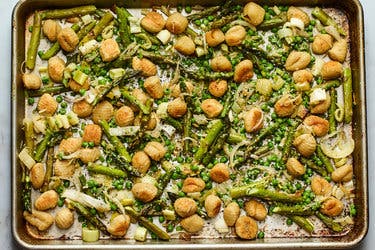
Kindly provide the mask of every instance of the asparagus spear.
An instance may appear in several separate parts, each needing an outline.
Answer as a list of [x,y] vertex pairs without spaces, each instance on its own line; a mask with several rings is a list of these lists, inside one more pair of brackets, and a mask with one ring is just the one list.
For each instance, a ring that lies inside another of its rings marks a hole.
[[107,228],[106,227],[96,216],[92,215],[88,209],[84,206],[78,202],[73,201],[69,200],[69,204],[73,206],[80,215],[81,215],[90,223],[95,227],[102,231],[103,233],[108,234]]
[[128,19],[129,16],[131,16],[129,12],[124,8],[116,7],[117,21],[118,19],[119,25],[119,33],[122,43],[125,48],[130,44],[130,29]]
[[229,23],[230,23],[238,18],[238,14],[236,13],[229,15],[221,18],[212,22],[211,27],[213,29],[219,29]]
[[331,102],[329,110],[329,133],[332,133],[336,131],[336,125],[335,112],[337,108],[337,94],[335,89],[333,87],[330,92]]
[[272,178],[272,176],[270,175],[258,181],[253,182],[247,185],[236,187],[232,188],[230,191],[230,196],[233,198],[239,198],[245,196],[246,196],[246,194],[247,190],[260,187],[261,188],[267,186],[270,181]]
[[22,179],[22,184],[23,188],[22,189],[22,193],[21,197],[23,206],[23,211],[27,211],[31,212],[32,210],[31,191],[32,190],[30,177],[29,176],[26,172],[26,168],[27,167],[23,166]]
[[217,152],[219,152],[220,148],[221,150],[228,136],[227,132],[218,138],[215,143],[210,149],[204,157],[202,161],[202,162],[204,165],[208,165],[215,156]]
[[281,26],[287,21],[286,12],[282,12],[281,14],[272,18],[268,20],[264,20],[258,27],[257,25],[257,29],[262,30],[268,30],[277,27]]
[[339,87],[341,84],[342,83],[338,80],[331,80],[329,81],[328,81],[323,84],[315,86],[315,87],[308,91],[306,93],[310,94],[314,89],[319,88],[326,90],[330,90],[330,89]]
[[329,228],[335,232],[341,232],[343,230],[342,226],[333,220],[333,219],[328,217],[317,211],[316,214],[317,217]]
[[127,69],[125,73],[121,78],[116,80],[112,83],[109,83],[103,87],[104,88],[100,90],[102,91],[97,95],[92,103],[92,106],[96,106],[113,88],[117,86],[123,81],[130,78],[134,77],[140,73],[140,71],[133,70],[131,69]]
[[235,132],[231,131],[231,132],[228,137],[228,143],[232,144],[236,144],[241,142],[245,140],[246,140],[246,138],[239,134]]
[[166,122],[173,126],[177,131],[181,131],[183,130],[183,126],[180,121],[169,116],[168,116],[164,118],[163,118]]
[[91,164],[87,166],[88,171],[93,172],[97,174],[101,174],[106,175],[112,177],[123,178],[127,177],[127,174],[123,171],[119,169],[109,167],[100,165],[92,164]]
[[225,97],[225,99],[224,106],[222,111],[220,115],[220,118],[225,118],[227,115],[232,105],[232,94],[229,86],[226,94]]
[[52,131],[48,130],[47,130],[45,135],[44,136],[43,140],[39,143],[35,151],[35,152],[34,160],[40,163],[44,155],[48,145],[52,139],[52,138],[54,134]]
[[125,208],[126,213],[133,219],[137,221],[143,226],[152,232],[156,234],[157,237],[163,240],[169,240],[170,238],[170,236],[164,231],[146,218],[137,213],[134,209],[128,206]]
[[319,7],[315,7],[311,14],[316,18],[324,25],[329,26],[333,26],[341,35],[346,36],[346,33],[341,26],[340,26],[324,11],[320,8]]
[[300,159],[302,163],[307,165],[310,168],[324,177],[328,176],[327,175],[327,171],[326,169],[319,166],[315,164],[312,160],[304,158],[303,156],[301,159]]
[[309,233],[312,233],[314,230],[314,225],[306,218],[302,216],[293,215],[293,216],[288,217],[299,226]]
[[106,12],[104,15],[91,31],[81,40],[81,44],[83,44],[91,40],[96,38],[103,30],[113,19],[114,18],[112,14],[110,12]]
[[34,128],[32,120],[25,120],[24,124],[25,136],[25,143],[27,150],[28,148],[28,152],[32,158],[34,154]]
[[55,94],[53,95],[59,94],[61,93],[70,91],[70,88],[68,88],[62,85],[58,86],[54,86],[44,87],[40,89],[36,90],[28,90],[27,92],[30,98],[31,97],[37,97],[41,96],[46,93]]
[[43,186],[42,185],[41,191],[44,192],[48,190],[49,190],[49,186],[50,180],[53,174],[53,170],[54,154],[54,147],[50,147],[47,152],[46,169]]
[[[190,136],[191,126],[192,113],[191,113],[190,109],[188,109],[186,114],[184,118],[183,130],[183,134],[184,138],[188,137]],[[185,153],[189,152],[189,140],[184,140],[183,143],[184,147],[184,151]]]
[[214,6],[205,9],[199,12],[192,14],[188,16],[187,15],[187,19],[190,21],[194,21],[195,20],[204,18],[206,16],[216,13],[220,8],[220,6]]
[[215,120],[213,121],[212,122],[211,127],[207,130],[206,137],[201,139],[199,148],[195,154],[194,157],[197,162],[200,162],[209,149],[212,144],[218,136],[224,126],[223,122],[220,120]]
[[323,163],[328,172],[328,173],[332,173],[334,170],[334,168],[330,160],[323,152],[320,146],[318,145],[316,149],[317,155]]
[[137,99],[130,93],[125,89],[124,88],[120,90],[122,91],[121,92],[122,96],[126,99],[131,103],[137,106],[142,112],[142,113],[147,115],[150,114],[151,110],[151,105],[145,105]]
[[294,122],[290,128],[287,135],[286,140],[283,146],[282,155],[282,159],[285,163],[288,160],[290,153],[292,145],[292,143],[295,133],[297,126],[301,123],[299,122]]
[[237,198],[245,196],[248,196],[266,200],[282,202],[289,203],[299,203],[303,201],[303,200],[302,196],[298,195],[293,195],[285,193],[280,192],[272,191],[263,187],[248,188],[244,188],[238,187],[240,188],[234,188],[231,190],[231,194],[232,198]]
[[41,17],[40,12],[36,11],[34,15],[33,26],[32,32],[27,52],[26,67],[31,70],[33,70],[35,66],[35,62],[37,54],[37,50],[39,46],[40,41],[41,27]]
[[42,12],[41,17],[42,15],[42,19],[59,19],[71,17],[76,16],[89,14],[95,12],[96,8],[94,5],[86,5],[88,6],[83,6],[66,9],[61,9],[49,10]]
[[352,107],[353,103],[352,92],[352,80],[351,69],[349,68],[345,68],[344,71],[343,76],[344,74],[344,82],[343,86],[344,94],[344,119],[345,123],[350,123],[352,120],[353,111]]
[[275,206],[272,211],[274,213],[285,215],[307,216],[313,215],[314,213],[314,212],[310,207],[301,205],[290,206],[282,204],[278,204],[280,205]]
[[[127,163],[131,162],[131,157],[122,143],[116,136],[111,135],[109,131],[110,129],[109,125],[105,120],[101,120],[100,123],[101,127],[102,127],[104,132],[108,138],[110,142],[114,145],[116,150],[119,154]],[[127,170],[133,171],[132,167],[128,165]]]

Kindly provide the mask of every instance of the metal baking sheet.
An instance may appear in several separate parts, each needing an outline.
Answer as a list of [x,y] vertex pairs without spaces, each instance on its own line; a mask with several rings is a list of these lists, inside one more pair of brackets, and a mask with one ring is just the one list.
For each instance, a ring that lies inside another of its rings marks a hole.
[[[25,114],[24,99],[21,80],[22,65],[25,59],[25,44],[24,33],[26,20],[36,9],[63,8],[90,4],[94,4],[100,8],[107,8],[115,4],[124,6],[124,1],[95,1],[79,0],[74,2],[61,0],[25,0],[18,3],[14,9],[12,27],[12,40],[13,44],[12,59],[12,171],[12,228],[14,236],[20,245],[30,249],[65,249],[69,248],[76,249],[88,248],[93,249],[106,249],[117,248],[136,249],[145,248],[150,249],[161,248],[165,249],[180,248],[234,248],[238,249],[243,248],[287,248],[346,248],[357,244],[366,236],[368,225],[367,166],[367,148],[365,88],[364,60],[363,17],[362,8],[358,0],[334,1],[257,1],[257,3],[271,5],[277,4],[286,5],[333,7],[344,12],[349,21],[351,63],[355,103],[353,119],[353,136],[356,143],[353,155],[354,161],[354,171],[356,182],[355,202],[358,212],[353,229],[343,236],[339,237],[273,238],[259,239],[252,241],[243,241],[236,239],[195,239],[188,241],[174,239],[169,242],[154,241],[150,240],[144,243],[137,243],[133,241],[119,240],[104,240],[94,243],[84,243],[80,240],[38,240],[27,234],[22,214],[20,189],[21,185],[20,167],[17,162],[17,156],[23,136],[22,125],[22,120]],[[179,4],[199,5],[218,5],[217,1],[208,0],[204,1],[135,1],[126,2],[124,7],[135,8],[144,8],[156,5],[170,5],[175,6]],[[242,4],[248,1],[238,1]]]

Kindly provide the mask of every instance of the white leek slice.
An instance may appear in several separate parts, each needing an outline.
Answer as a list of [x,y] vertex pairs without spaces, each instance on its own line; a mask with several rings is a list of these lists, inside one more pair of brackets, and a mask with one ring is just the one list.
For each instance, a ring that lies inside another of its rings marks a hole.
[[171,33],[167,30],[163,30],[159,32],[156,36],[162,43],[164,45],[165,45],[170,41],[171,37]]
[[73,201],[78,202],[85,206],[97,209],[100,212],[106,212],[110,211],[110,206],[106,203],[103,201],[78,191],[70,189],[66,189],[62,194],[61,196],[69,199]]
[[327,99],[327,94],[325,90],[321,88],[315,88],[310,95],[310,103],[313,105],[318,104]]
[[140,129],[140,126],[125,126],[127,127],[122,127],[110,128],[109,133],[113,136],[132,136],[136,134],[137,134]]
[[100,44],[94,39],[92,39],[81,46],[80,45],[79,50],[82,55],[86,55],[90,53],[96,49],[100,47],[99,46]]
[[147,236],[147,229],[143,227],[139,226],[138,226],[135,231],[134,235],[134,239],[137,241],[141,241],[142,242],[146,240]]
[[322,150],[324,154],[331,158],[336,159],[343,158],[348,156],[353,152],[355,144],[354,140],[346,133],[344,131],[341,131],[328,135],[322,139],[320,145]]
[[95,242],[99,240],[100,233],[98,229],[90,229],[86,227],[82,227],[82,240],[86,242]]
[[25,147],[19,154],[18,156],[22,163],[30,170],[36,163],[34,159],[33,159],[29,153],[27,148]]
[[219,232],[220,233],[228,233],[229,231],[229,229],[227,225],[222,217],[220,217],[215,221],[214,226],[215,230]]

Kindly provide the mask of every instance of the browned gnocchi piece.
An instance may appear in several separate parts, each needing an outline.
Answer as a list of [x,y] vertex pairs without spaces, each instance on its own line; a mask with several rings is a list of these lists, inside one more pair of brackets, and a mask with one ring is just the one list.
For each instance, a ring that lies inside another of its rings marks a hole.
[[267,215],[267,210],[263,203],[260,202],[254,199],[245,202],[245,210],[247,215],[253,218],[258,221],[264,221]]
[[55,57],[51,57],[48,61],[48,74],[51,80],[58,83],[61,83],[63,79],[63,76],[65,68],[65,64],[64,60],[57,56],[53,56]]
[[32,185],[34,189],[38,189],[42,187],[44,182],[45,174],[45,169],[43,164],[41,163],[37,163],[31,168],[30,173],[30,180]]
[[201,108],[208,118],[214,118],[218,116],[219,116],[223,109],[223,105],[218,101],[215,99],[205,99],[201,104]]
[[186,29],[188,25],[188,21],[187,18],[180,13],[178,12],[176,12],[169,16],[166,22],[166,27],[168,30],[169,31],[174,34],[179,34],[183,33]]
[[215,47],[219,45],[223,42],[225,41],[225,36],[223,32],[219,29],[213,29],[209,31],[205,34],[206,41],[208,46],[213,47]]
[[73,225],[74,221],[74,214],[70,209],[66,208],[62,208],[56,213],[55,218],[55,223],[58,228],[63,229],[67,229],[71,227]]
[[232,27],[225,33],[225,40],[228,46],[237,46],[241,44],[245,38],[246,36],[246,31],[244,27],[240,25],[236,25]]
[[114,109],[111,103],[107,101],[103,101],[99,103],[98,103],[93,110],[92,115],[92,119],[95,124],[98,124],[103,120],[108,122],[113,116],[114,112]]
[[166,154],[166,150],[163,144],[160,143],[155,141],[152,141],[147,143],[144,149],[144,152],[152,159],[156,161],[160,161],[164,156]]
[[161,31],[164,27],[166,23],[162,15],[154,11],[149,11],[141,20],[141,26],[147,31],[153,33],[157,33]]
[[35,90],[40,88],[42,86],[42,82],[40,77],[34,73],[26,73],[22,75],[22,79],[24,84],[24,87],[27,89]]
[[149,183],[136,183],[132,188],[132,192],[135,198],[143,202],[149,202],[153,200],[156,197],[158,189],[153,185]]
[[118,215],[112,219],[111,220],[109,225],[107,228],[108,231],[112,236],[121,237],[125,236],[127,232],[130,225],[130,218],[128,215],[120,214],[122,215]]
[[186,36],[180,36],[175,43],[174,48],[179,52],[184,55],[190,55],[194,54],[196,47],[194,42],[190,37]]
[[169,102],[167,107],[167,111],[170,116],[174,118],[179,118],[185,115],[187,111],[187,105],[185,101],[181,98],[177,98],[170,102]]
[[92,142],[96,145],[99,145],[101,140],[102,134],[102,130],[100,126],[95,124],[87,124],[84,129],[82,138],[83,142]]
[[216,217],[220,211],[222,202],[220,198],[218,196],[211,194],[206,197],[204,205],[205,208],[207,213],[207,216],[211,218]]
[[225,94],[228,89],[228,84],[226,80],[217,80],[210,82],[208,89],[208,90],[210,93],[212,95],[216,97],[221,97]]
[[133,155],[132,160],[132,165],[134,168],[135,169],[142,174],[145,174],[148,170],[151,164],[151,161],[147,154],[143,151],[138,151]]
[[49,94],[47,93],[41,96],[38,103],[37,108],[40,114],[46,115],[47,116],[51,116],[56,112],[58,105],[57,101]]
[[174,208],[177,214],[183,218],[185,218],[191,216],[196,213],[196,212],[198,208],[196,203],[192,198],[182,197],[183,198],[178,198],[174,203]]
[[62,49],[67,52],[73,52],[78,44],[79,42],[79,38],[78,36],[72,28],[68,27],[61,29],[57,36],[57,39]]
[[240,62],[240,63],[235,66],[234,77],[234,81],[238,83],[244,82],[252,78],[254,74],[253,71],[253,63],[249,60],[247,59]]
[[84,118],[88,117],[92,114],[93,108],[93,106],[89,104],[86,100],[81,100],[74,103],[72,109],[75,114],[80,118]]
[[252,2],[248,2],[244,7],[243,13],[244,15],[245,20],[246,20],[251,24],[255,26],[256,26],[263,22],[265,14],[265,10],[259,5],[256,3]]
[[230,174],[230,173],[229,169],[227,165],[223,163],[217,163],[210,171],[210,177],[214,182],[221,183],[226,181],[229,180]]
[[159,99],[163,97],[164,93],[164,90],[161,84],[160,79],[158,76],[151,76],[147,78],[146,79],[144,82],[144,87],[149,95],[153,98],[155,99]]
[[82,142],[82,138],[78,137],[69,137],[71,138],[63,139],[60,143],[58,151],[61,152],[65,154],[71,154],[75,152],[79,149],[81,148]]
[[186,193],[201,192],[205,187],[205,183],[201,178],[193,177],[188,177],[183,181],[182,191]]
[[102,42],[99,50],[101,57],[104,62],[109,62],[114,60],[121,54],[120,49],[118,44],[114,39],[110,38],[111,39],[107,39]]
[[61,26],[57,21],[50,19],[46,20],[45,20],[42,27],[43,34],[47,37],[48,40],[52,42],[56,42],[57,38],[58,35],[61,30]]
[[186,231],[190,233],[196,233],[202,230],[204,225],[204,221],[201,217],[196,214],[195,214],[191,216],[183,219],[181,220],[180,224],[183,228]]
[[34,205],[37,210],[42,211],[50,209],[56,207],[57,203],[59,199],[59,196],[56,191],[52,190],[49,190],[40,195],[35,201]]
[[114,117],[117,125],[122,127],[124,126],[128,126],[132,124],[134,120],[134,113],[132,109],[130,107],[126,106],[122,106],[122,107],[118,109],[115,113]]

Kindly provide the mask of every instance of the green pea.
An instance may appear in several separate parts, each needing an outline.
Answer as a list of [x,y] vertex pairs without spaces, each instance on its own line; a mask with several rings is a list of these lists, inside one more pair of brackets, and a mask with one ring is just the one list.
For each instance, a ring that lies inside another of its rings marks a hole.
[[172,224],[168,224],[167,228],[167,232],[172,232],[174,229],[174,225]]
[[207,17],[208,21],[213,21],[214,20],[214,16],[211,15]]
[[192,11],[192,10],[191,6],[186,6],[185,9],[186,14],[187,13],[191,13]]
[[159,216],[159,222],[162,223],[166,220],[165,219],[164,216]]
[[197,165],[191,165],[190,168],[193,172],[194,170],[194,172],[199,170],[199,166]]
[[201,20],[197,19],[199,20],[195,20],[194,23],[199,26],[202,24]]
[[85,95],[86,91],[85,89],[80,89],[79,92],[80,95],[83,96]]
[[63,97],[60,95],[56,97],[56,101],[59,103],[61,103],[63,101]]
[[181,192],[178,192],[178,196],[181,197],[185,197],[186,196],[184,192],[183,191],[179,191]]
[[28,31],[31,32],[33,31],[33,26],[29,26]]
[[287,225],[289,226],[293,224],[293,222],[289,217],[286,222]]
[[61,207],[64,205],[64,199],[62,199],[60,198],[57,203],[58,206]]
[[65,108],[61,108],[59,111],[59,114],[64,115],[65,115],[67,111],[66,110]]
[[33,105],[35,103],[35,99],[31,97],[28,98],[28,103],[29,105]]
[[259,239],[263,239],[265,235],[266,234],[262,231],[260,231],[259,233],[258,231],[257,238]]

